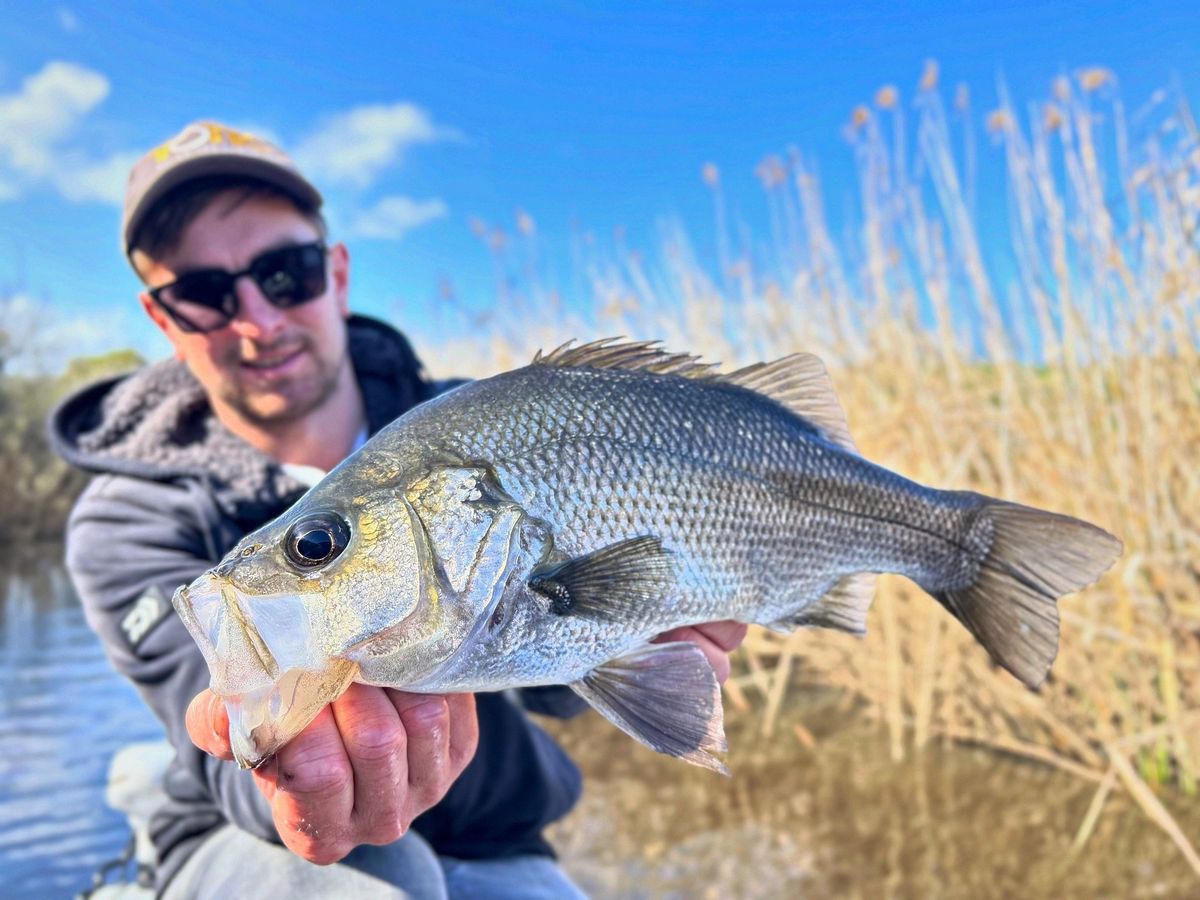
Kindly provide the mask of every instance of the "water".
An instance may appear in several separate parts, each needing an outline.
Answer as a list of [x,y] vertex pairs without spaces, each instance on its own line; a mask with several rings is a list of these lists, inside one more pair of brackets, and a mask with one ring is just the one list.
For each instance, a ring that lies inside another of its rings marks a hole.
[[[1110,798],[1088,843],[1076,855],[1070,848],[1096,789],[1096,783],[988,751],[936,744],[898,764],[889,759],[884,731],[860,717],[842,695],[809,686],[791,692],[781,725],[769,739],[761,736],[759,714],[734,715],[728,722],[730,779],[645,751],[596,715],[550,727],[586,773],[583,802],[550,836],[570,874],[593,896],[674,900],[697,898],[804,898],[808,900],[855,898],[968,898],[976,900],[1169,897],[1200,898],[1200,881],[1165,834],[1119,791]],[[1200,812],[1191,798],[1163,796],[1187,834],[1200,836]],[[791,726],[801,720],[816,746],[802,745]]]
[[121,851],[130,836],[124,817],[106,806],[103,795],[109,761],[116,749],[131,741],[159,738],[162,730],[131,687],[111,669],[84,618],[62,565],[60,548],[43,548],[38,557],[12,563],[0,573],[0,886],[6,899],[70,897],[89,886],[93,871]]
[[[1200,884],[1166,836],[1120,793],[1109,799],[1090,842],[1074,856],[1070,846],[1096,785],[1044,767],[962,747],[934,747],[898,765],[890,762],[881,732],[862,722],[836,694],[796,690],[776,735],[764,740],[756,714],[733,716],[729,723],[731,780],[648,752],[594,714],[550,726],[585,771],[585,793],[579,808],[549,834],[569,873],[595,897],[959,898],[1200,897]],[[162,733],[131,687],[111,670],[83,617],[54,547],[0,573],[0,893],[5,899],[69,897],[88,886],[93,872],[121,850],[129,836],[126,821],[103,800],[109,759],[125,743],[156,738]],[[1200,835],[1200,809],[1186,798],[1165,796],[1187,834]],[[793,736],[790,720],[802,720],[817,746],[805,748]]]

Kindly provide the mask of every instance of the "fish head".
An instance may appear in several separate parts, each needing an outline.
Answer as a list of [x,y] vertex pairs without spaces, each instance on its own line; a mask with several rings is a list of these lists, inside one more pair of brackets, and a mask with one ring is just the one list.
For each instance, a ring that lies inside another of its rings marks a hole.
[[353,681],[399,688],[438,690],[437,673],[507,600],[518,577],[541,555],[549,535],[498,484],[492,472],[475,466],[431,467],[407,479],[390,470],[374,470],[369,456],[354,469],[339,467],[277,520],[246,536],[218,565],[175,593],[174,605],[203,654],[211,674],[210,688],[223,698],[229,714],[231,746],[242,765],[257,765],[302,731],[324,705],[338,698]]
[[280,518],[243,538],[218,565],[175,593],[173,603],[209,666],[212,691],[223,698],[229,714],[231,743],[236,759],[245,766],[257,765],[302,731],[324,706],[337,698],[360,674],[359,653],[381,634],[393,634],[407,620],[419,617],[423,594],[430,580],[418,521],[401,495],[387,485],[360,491],[339,490],[322,482]]

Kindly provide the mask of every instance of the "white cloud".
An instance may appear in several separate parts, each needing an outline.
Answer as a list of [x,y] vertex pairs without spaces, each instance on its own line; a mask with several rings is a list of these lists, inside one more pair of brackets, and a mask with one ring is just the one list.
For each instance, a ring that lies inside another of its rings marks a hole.
[[[15,200],[36,189],[52,189],[71,203],[97,202],[121,206],[129,170],[142,153],[126,151],[100,155],[83,148],[86,119],[110,94],[110,83],[104,74],[70,62],[52,61],[24,80],[17,90],[0,95],[0,203]],[[410,102],[356,106],[326,119],[296,146],[293,156],[303,172],[319,186],[331,185],[361,190],[372,186],[386,169],[399,163],[410,146],[459,138],[458,132],[435,123],[426,111]],[[413,228],[448,214],[442,200],[415,201],[404,197],[385,197],[372,207],[350,215],[355,233],[368,237],[397,238]],[[61,26],[69,30],[79,25],[72,11],[61,6],[57,12]],[[281,143],[268,129],[251,127],[249,131]]]
[[142,154],[135,152],[119,152],[98,161],[80,161],[75,165],[63,168],[54,176],[54,182],[60,193],[71,202],[98,202],[119,206],[123,204],[126,185],[130,171]]
[[350,230],[356,237],[399,240],[408,232],[429,222],[446,217],[448,213],[448,206],[439,198],[417,201],[405,196],[389,196],[383,198],[372,207],[357,214],[352,220]]
[[81,121],[109,95],[110,85],[105,75],[72,63],[53,61],[23,81],[18,91],[0,96],[0,201],[17,199],[34,186],[49,185],[72,202],[102,202],[120,205],[129,168],[140,154],[125,152],[98,158],[71,148],[69,143],[77,134]]
[[[339,186],[359,193],[375,184],[383,172],[401,162],[406,151],[413,146],[460,138],[458,132],[437,124],[425,110],[412,103],[398,102],[390,104],[361,105],[329,117],[294,148],[293,156],[301,170],[324,190],[326,185]],[[338,217],[336,208],[330,210],[335,218],[347,223],[347,233],[360,238],[398,240],[414,229],[448,215],[448,206],[439,198],[416,200],[408,196],[393,195],[382,197],[369,207],[359,208],[353,203]]]
[[59,7],[56,11],[56,16],[59,26],[65,31],[69,33],[77,31],[79,27],[80,23],[78,18],[73,11],[65,7]]
[[410,146],[456,137],[456,132],[437,125],[423,109],[411,103],[395,103],[360,106],[332,117],[318,130],[301,142],[294,154],[299,167],[317,182],[327,181],[359,188],[367,187],[387,168],[397,163]]
[[160,352],[138,321],[143,318],[135,303],[97,308],[82,314],[68,314],[49,301],[35,299],[26,294],[0,296],[0,315],[11,346],[2,366],[9,374],[42,375],[61,371],[71,358],[99,354],[130,347],[149,359]]
[[109,84],[104,75],[71,63],[50,61],[40,72],[25,79],[18,92],[0,96],[0,160],[8,169],[27,176],[41,177],[53,169],[56,151],[61,142],[73,132],[81,118],[102,101],[109,92]]

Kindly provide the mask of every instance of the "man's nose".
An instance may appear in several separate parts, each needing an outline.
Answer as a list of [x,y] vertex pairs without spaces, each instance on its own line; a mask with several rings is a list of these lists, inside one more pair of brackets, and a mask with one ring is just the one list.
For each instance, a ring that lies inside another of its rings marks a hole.
[[257,342],[267,342],[284,330],[286,318],[285,313],[268,301],[255,281],[250,276],[243,276],[234,284],[238,300],[238,312],[229,325],[240,337],[252,338]]

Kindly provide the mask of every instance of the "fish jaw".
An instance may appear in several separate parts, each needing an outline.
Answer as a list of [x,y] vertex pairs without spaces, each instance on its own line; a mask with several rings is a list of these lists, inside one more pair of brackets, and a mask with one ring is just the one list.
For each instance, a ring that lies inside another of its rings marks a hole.
[[323,706],[338,698],[358,674],[358,665],[348,660],[333,657],[316,641],[305,594],[246,597],[214,570],[176,591],[172,602],[199,648],[210,671],[210,689],[224,700],[229,717],[231,747],[239,765],[248,768],[256,767],[299,733],[313,720]]
[[333,660],[329,668],[323,671],[287,670],[273,685],[240,694],[223,696],[229,720],[229,739],[235,759],[241,768],[256,768],[301,732],[316,716],[325,705],[337,699],[355,679],[359,669],[356,664],[346,660]]

